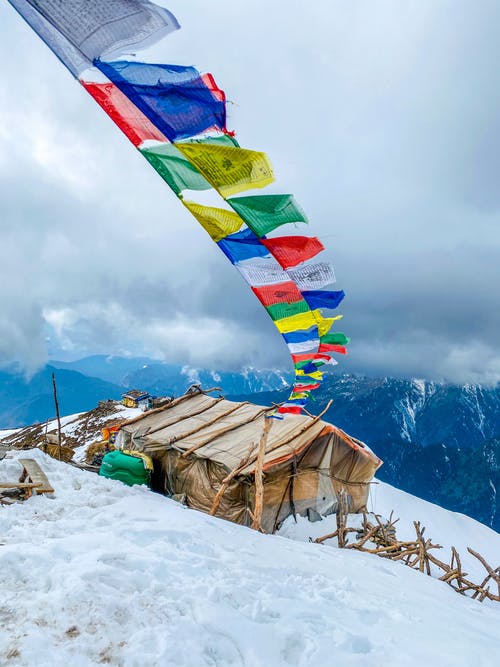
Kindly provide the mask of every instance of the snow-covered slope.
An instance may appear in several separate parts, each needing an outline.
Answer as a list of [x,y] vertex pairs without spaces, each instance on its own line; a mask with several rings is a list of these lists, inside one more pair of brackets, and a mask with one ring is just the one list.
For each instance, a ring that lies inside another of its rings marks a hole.
[[[398,564],[365,554],[260,534],[185,508],[144,488],[130,488],[54,460],[35,449],[28,454],[40,460],[56,490],[54,499],[40,496],[0,510],[0,571],[2,575],[0,606],[0,664],[9,666],[86,667],[108,664],[118,667],[229,667],[322,666],[418,667],[492,667],[498,663],[500,605],[477,602],[461,597],[444,584]],[[382,485],[377,487],[376,508],[384,506],[420,519],[437,541],[458,529],[464,540],[485,554],[500,553],[500,536],[465,517],[458,517]],[[13,452],[0,463],[0,477],[11,480],[19,473],[15,458],[27,452]],[[317,529],[323,522],[308,525]]]

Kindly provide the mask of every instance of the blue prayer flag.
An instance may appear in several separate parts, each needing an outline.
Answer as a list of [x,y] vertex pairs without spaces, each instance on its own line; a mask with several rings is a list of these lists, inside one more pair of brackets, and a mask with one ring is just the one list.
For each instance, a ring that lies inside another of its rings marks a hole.
[[170,141],[185,139],[199,134],[211,128],[226,130],[226,110],[225,99],[222,91],[212,89],[207,85],[206,80],[194,67],[123,61],[108,62],[97,60],[95,64],[151,121]]

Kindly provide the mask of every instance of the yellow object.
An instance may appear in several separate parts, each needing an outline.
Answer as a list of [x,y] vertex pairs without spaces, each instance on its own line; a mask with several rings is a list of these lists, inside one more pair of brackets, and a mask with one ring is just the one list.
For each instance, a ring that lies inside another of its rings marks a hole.
[[238,231],[243,224],[243,221],[238,214],[228,210],[200,205],[189,201],[183,201],[184,205],[204,228],[215,242],[217,242],[229,235]]
[[143,453],[133,450],[121,450],[123,454],[142,459],[143,460],[145,469],[152,471],[153,469],[153,463],[152,458]]
[[320,337],[326,334],[331,328],[334,322],[342,318],[344,315],[338,315],[331,318],[325,318],[321,317],[320,321],[318,323],[318,331]]
[[265,153],[239,148],[207,143],[200,144],[196,143],[175,143],[176,148],[185,156],[224,198],[252,188],[262,188],[274,181],[274,176],[272,168]]
[[[306,376],[314,379],[321,380],[322,380],[323,376],[323,372],[320,371],[316,371],[311,373],[306,373],[302,370],[297,370],[296,372],[296,376]],[[296,396],[293,397],[296,398]]]
[[274,323],[278,330],[282,333],[287,333],[298,330],[306,330],[313,326],[318,325],[322,318],[321,312],[318,310],[310,310],[303,313],[296,314],[288,317],[277,320]]

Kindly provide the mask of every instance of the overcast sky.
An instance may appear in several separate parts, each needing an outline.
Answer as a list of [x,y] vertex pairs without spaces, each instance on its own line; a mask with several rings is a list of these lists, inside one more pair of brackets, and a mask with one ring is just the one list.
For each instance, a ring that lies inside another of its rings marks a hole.
[[[337,370],[377,375],[414,376],[465,382],[500,381],[500,227],[500,84],[498,79],[500,7],[498,0],[283,0],[183,1],[160,2],[171,9],[183,27],[149,52],[148,60],[191,65],[214,74],[230,100],[229,122],[242,146],[268,152],[278,179],[271,192],[293,192],[311,221],[308,232],[320,236],[336,269],[338,287],[346,291],[341,329],[352,337],[348,358],[342,358]],[[144,354],[174,362],[225,369],[249,364],[259,367],[290,367],[288,351],[264,310],[227,260],[149,165],[4,0],[0,1],[0,267],[0,362],[19,360],[31,369],[51,355],[75,357],[93,353]]]

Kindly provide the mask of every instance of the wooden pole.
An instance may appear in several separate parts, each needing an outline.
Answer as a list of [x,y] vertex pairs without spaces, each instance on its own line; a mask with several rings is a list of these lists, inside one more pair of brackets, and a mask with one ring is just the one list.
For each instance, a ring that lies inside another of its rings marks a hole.
[[59,456],[59,460],[61,460],[62,454],[62,446],[61,429],[61,425],[59,408],[57,396],[57,392],[55,375],[53,372],[52,374],[53,392],[56,411],[57,420],[58,424],[58,436]]
[[263,477],[263,468],[265,455],[265,451],[269,432],[272,424],[271,418],[266,418],[265,416],[263,430],[259,444],[254,478],[255,480],[255,504],[253,513],[254,517],[250,528],[257,530],[261,530],[261,521],[263,509],[263,498],[264,494]]

